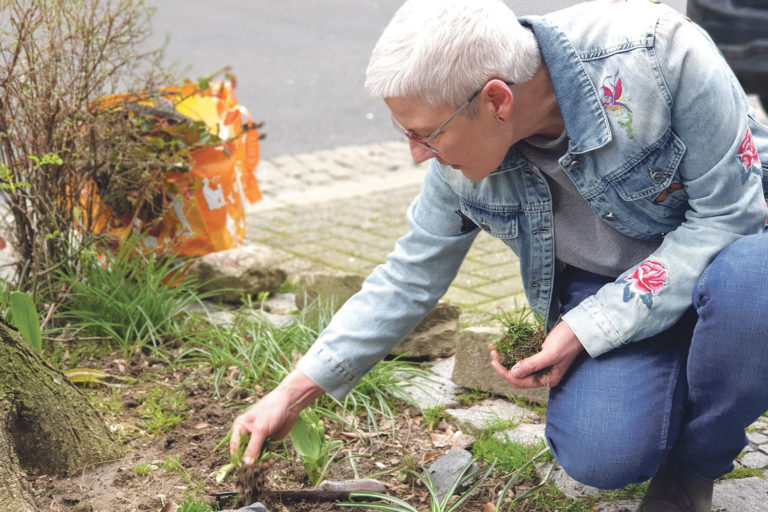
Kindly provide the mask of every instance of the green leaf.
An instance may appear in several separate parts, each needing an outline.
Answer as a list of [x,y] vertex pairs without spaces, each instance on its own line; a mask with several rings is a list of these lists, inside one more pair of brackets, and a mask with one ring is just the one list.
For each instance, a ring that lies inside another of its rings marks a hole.
[[398,512],[418,512],[418,510],[403,500],[397,498],[386,494],[370,491],[356,491],[349,494],[350,499],[358,498],[371,499],[377,499],[391,502],[391,504],[377,503],[366,503],[352,502],[338,503],[336,506],[358,508],[368,508],[376,510],[380,510]]
[[219,469],[216,474],[215,481],[220,484],[230,474],[237,468],[237,465],[233,463],[228,463]]
[[325,441],[321,432],[318,432],[317,425],[307,420],[305,415],[301,413],[289,434],[294,448],[301,457],[313,460],[319,459],[322,455],[322,449]]
[[98,369],[84,368],[73,368],[71,369],[63,370],[63,374],[74,384],[97,384],[114,387],[123,387],[127,384],[127,380],[121,377],[108,374]]
[[37,311],[32,300],[26,293],[15,291],[10,293],[11,322],[32,347],[41,352],[42,348],[41,331]]

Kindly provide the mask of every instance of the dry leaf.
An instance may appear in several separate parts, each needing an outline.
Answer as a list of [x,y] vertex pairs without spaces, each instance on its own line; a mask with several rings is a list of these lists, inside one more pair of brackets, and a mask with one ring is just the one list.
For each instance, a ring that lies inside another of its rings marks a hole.
[[419,464],[424,467],[428,463],[436,459],[441,455],[441,451],[435,450],[430,450],[423,453]]
[[340,435],[351,438],[358,439],[367,439],[376,438],[380,435],[375,432],[341,432]]
[[436,448],[441,448],[449,446],[453,449],[459,448],[460,449],[464,449],[472,445],[476,439],[472,436],[464,434],[460,430],[453,433],[449,432],[445,434],[434,433],[430,434],[433,443]]
[[177,512],[180,507],[180,506],[173,501],[168,501],[170,502],[165,503],[159,511],[160,512]]

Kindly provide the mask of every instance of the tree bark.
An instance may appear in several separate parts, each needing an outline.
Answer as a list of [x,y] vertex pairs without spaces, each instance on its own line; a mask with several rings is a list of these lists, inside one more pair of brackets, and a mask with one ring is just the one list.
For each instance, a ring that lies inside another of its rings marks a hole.
[[70,475],[81,470],[88,465],[120,457],[123,447],[114,440],[98,412],[84,395],[61,373],[46,363],[14,329],[0,319],[0,510],[36,511],[33,497],[24,477],[24,470],[46,473]]

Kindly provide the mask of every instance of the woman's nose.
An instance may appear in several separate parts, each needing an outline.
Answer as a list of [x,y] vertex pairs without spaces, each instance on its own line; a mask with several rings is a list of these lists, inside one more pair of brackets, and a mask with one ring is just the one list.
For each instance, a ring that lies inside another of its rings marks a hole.
[[435,156],[435,153],[431,151],[422,145],[414,141],[409,141],[410,151],[414,162],[419,163],[427,160]]

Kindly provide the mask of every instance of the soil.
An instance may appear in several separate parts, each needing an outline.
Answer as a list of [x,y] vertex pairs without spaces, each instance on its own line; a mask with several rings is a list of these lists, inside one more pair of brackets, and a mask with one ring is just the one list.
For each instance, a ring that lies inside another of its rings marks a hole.
[[[276,459],[271,467],[229,477],[219,484],[215,478],[218,470],[229,461],[225,448],[215,451],[215,447],[225,436],[232,422],[241,409],[259,398],[244,389],[219,389],[217,394],[206,368],[169,366],[161,360],[145,355],[124,360],[117,353],[99,360],[81,361],[79,365],[100,369],[111,375],[131,379],[131,383],[117,392],[105,387],[84,388],[83,393],[94,393],[103,398],[117,397],[122,405],[117,414],[105,414],[105,420],[129,450],[123,458],[83,469],[82,473],[74,476],[27,475],[41,510],[62,512],[175,511],[168,503],[180,503],[187,497],[203,498],[216,509],[230,509],[260,501],[272,511],[317,512],[344,510],[332,502],[278,502],[268,490],[311,488],[302,465],[290,446],[281,450],[286,459]],[[326,420],[326,432],[334,439],[344,440],[341,454],[356,454],[354,461],[359,477],[364,478],[400,467],[412,457],[418,467],[427,465],[454,447],[448,440],[462,438],[445,421],[432,430],[424,426],[415,410],[402,406],[394,426],[384,420],[378,436],[364,430],[355,432],[331,420]],[[185,418],[168,432],[153,436],[144,430],[139,412],[142,398],[156,386],[185,391],[187,412]],[[385,485],[389,494],[405,500],[422,510],[429,510],[428,495],[421,483],[410,481],[400,482],[397,471],[376,478]],[[487,479],[461,509],[474,511],[495,510],[488,507],[506,482],[503,478]],[[354,470],[348,459],[341,457],[342,462],[335,466],[327,478],[337,480],[355,479]],[[143,476],[133,470],[142,464],[156,468]],[[522,511],[541,510],[527,502],[515,509]],[[524,485],[510,492],[511,496],[526,489]],[[398,434],[391,436],[393,426]]]

